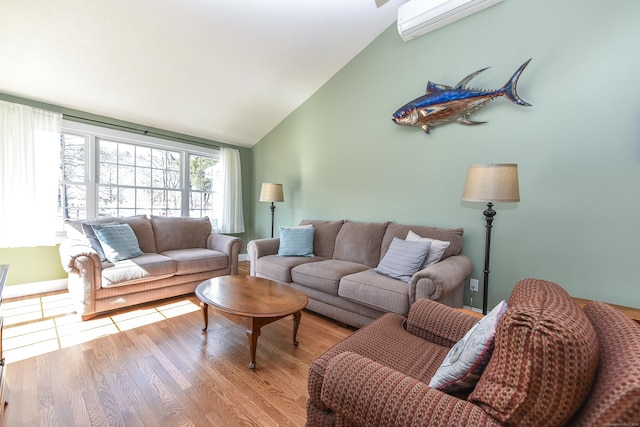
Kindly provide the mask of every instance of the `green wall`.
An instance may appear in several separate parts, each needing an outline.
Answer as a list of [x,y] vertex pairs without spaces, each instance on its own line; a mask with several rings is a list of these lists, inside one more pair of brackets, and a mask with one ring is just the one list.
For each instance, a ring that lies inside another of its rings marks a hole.
[[61,279],[67,278],[66,272],[62,269],[58,249],[58,245],[54,246],[27,248],[0,248],[0,264],[8,264],[10,267],[8,272],[6,286],[12,285]]
[[[398,36],[394,24],[253,148],[254,185],[252,198],[256,236],[263,237],[270,234],[270,216],[267,204],[257,202],[261,181],[283,182],[286,202],[277,204],[276,225],[292,225],[303,219],[346,219],[465,228],[464,251],[475,263],[472,276],[481,280],[484,257],[484,205],[459,201],[468,165],[478,163],[519,163],[521,203],[498,204],[492,235],[490,308],[508,296],[515,283],[522,278],[535,277],[555,281],[576,296],[640,307],[638,250],[640,207],[640,89],[638,44],[640,40],[640,2],[633,0],[606,2],[509,0],[405,44]],[[455,123],[436,127],[429,136],[418,128],[400,127],[390,121],[394,110],[423,93],[428,80],[450,85],[482,67],[493,66],[472,81],[472,87],[497,88],[528,58],[533,58],[520,80],[517,93],[534,107],[520,107],[500,97],[471,117],[489,124],[470,127]],[[480,292],[473,297],[473,306],[481,307]],[[467,289],[464,304],[471,304]]]

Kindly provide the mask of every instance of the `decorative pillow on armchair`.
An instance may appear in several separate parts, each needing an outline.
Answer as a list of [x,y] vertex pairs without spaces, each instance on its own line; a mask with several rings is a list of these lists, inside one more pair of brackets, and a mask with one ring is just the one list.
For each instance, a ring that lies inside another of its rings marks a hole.
[[280,244],[277,256],[290,256],[313,257],[313,243],[315,228],[311,225],[302,225],[304,226],[288,227],[280,226]]
[[467,389],[473,388],[481,376],[491,357],[497,324],[499,319],[508,307],[506,302],[502,301],[490,312],[471,328],[459,342],[453,346],[431,380],[429,386],[445,392],[455,392]]

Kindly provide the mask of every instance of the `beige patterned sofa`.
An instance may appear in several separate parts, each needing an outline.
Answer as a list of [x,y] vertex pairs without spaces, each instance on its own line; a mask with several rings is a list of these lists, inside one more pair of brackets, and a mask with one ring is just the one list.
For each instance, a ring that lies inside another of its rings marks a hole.
[[[463,283],[472,271],[472,264],[469,258],[461,253],[463,230],[414,225],[402,225],[389,222],[379,223],[369,223],[344,220],[335,221],[313,220],[304,220],[299,225],[314,226],[313,243],[313,256],[278,256],[281,240],[277,238],[253,240],[247,246],[250,262],[250,274],[287,284],[305,293],[309,297],[308,309],[349,325],[362,327],[388,311],[406,315],[411,304],[419,298],[428,298],[453,307],[463,307]],[[423,238],[429,238],[449,243],[438,262],[414,273],[408,283],[376,273],[376,268],[389,250],[394,238],[406,239],[410,231]]]
[[[139,215],[132,217],[105,217],[82,221],[71,221],[66,224],[68,239],[60,245],[60,254],[63,267],[68,273],[68,289],[78,312],[85,321],[105,311],[170,297],[191,293],[200,282],[213,277],[238,273],[238,255],[244,246],[241,239],[211,232],[211,224],[208,218],[174,218]],[[142,255],[113,262],[101,259],[100,248],[91,225],[108,225],[127,224],[134,233]]]
[[462,378],[473,378],[478,382],[465,391],[445,392],[430,385],[441,363],[452,353],[461,360],[469,345],[457,345],[478,320],[473,316],[425,299],[415,302],[407,318],[390,313],[362,328],[321,355],[310,366],[308,380],[309,393],[307,427],[325,426],[434,426],[452,427],[481,426],[635,426],[640,424],[640,327],[629,318],[604,302],[592,301],[582,310],[558,284],[542,280],[525,279],[515,286],[508,301],[508,308],[497,321],[494,340],[488,347],[493,349],[484,370]]

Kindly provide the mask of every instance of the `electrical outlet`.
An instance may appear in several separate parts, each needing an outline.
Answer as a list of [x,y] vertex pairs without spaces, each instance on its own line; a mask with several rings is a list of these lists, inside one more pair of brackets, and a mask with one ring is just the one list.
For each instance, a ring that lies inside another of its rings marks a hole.
[[478,280],[476,279],[470,279],[470,291],[475,292],[479,291],[478,290]]

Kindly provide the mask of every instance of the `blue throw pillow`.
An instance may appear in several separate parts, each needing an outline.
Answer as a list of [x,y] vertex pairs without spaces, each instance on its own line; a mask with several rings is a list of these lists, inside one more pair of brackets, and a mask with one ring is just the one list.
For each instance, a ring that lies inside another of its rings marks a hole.
[[431,244],[430,242],[416,242],[403,240],[394,236],[391,245],[375,270],[377,273],[403,281],[408,283],[413,275],[420,269],[426,257]]
[[[83,232],[92,248],[97,252],[100,258],[104,263],[107,259],[99,240],[95,234],[94,230],[90,224],[82,223],[82,228]],[[99,225],[115,225],[120,223],[114,222],[103,224]]]
[[91,225],[104,251],[106,258],[112,263],[142,255],[144,253],[140,250],[138,241],[131,227],[127,224],[119,224],[115,225]]
[[315,228],[310,225],[309,226],[289,227],[280,227],[280,243],[278,252],[278,256],[295,256],[310,257],[314,256],[313,251],[313,240]]

